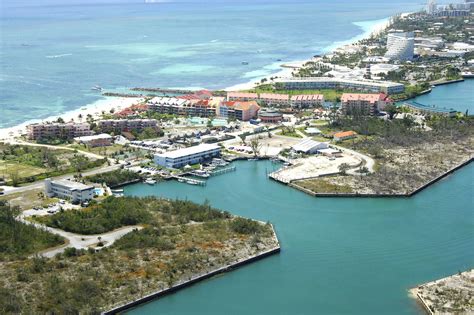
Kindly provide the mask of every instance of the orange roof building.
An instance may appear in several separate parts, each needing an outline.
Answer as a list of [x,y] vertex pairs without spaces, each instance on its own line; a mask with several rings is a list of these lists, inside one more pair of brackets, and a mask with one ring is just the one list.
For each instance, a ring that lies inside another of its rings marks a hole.
[[387,104],[392,104],[393,102],[387,95],[383,93],[375,94],[366,94],[348,93],[344,93],[341,98],[341,106],[342,112],[346,115],[352,115],[356,114],[365,115],[374,115],[383,110]]
[[334,140],[337,141],[341,141],[354,138],[357,136],[357,133],[353,131],[347,131],[343,132],[339,132],[334,134]]
[[256,101],[227,101],[225,102],[221,102],[218,109],[219,116],[223,118],[231,119],[235,119],[243,121],[247,121],[251,119],[256,118],[260,107]]

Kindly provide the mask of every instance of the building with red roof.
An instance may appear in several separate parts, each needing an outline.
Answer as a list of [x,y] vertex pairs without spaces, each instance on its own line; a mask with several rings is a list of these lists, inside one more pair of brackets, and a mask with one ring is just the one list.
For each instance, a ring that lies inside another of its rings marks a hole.
[[387,95],[383,93],[375,94],[366,94],[348,93],[344,93],[341,97],[341,107],[343,114],[348,115],[360,114],[361,115],[375,115],[384,109],[386,105],[394,103]]
[[292,95],[290,99],[290,100],[292,107],[303,108],[315,107],[319,106],[323,106],[324,102],[324,96],[321,94],[305,94],[301,95]]
[[237,101],[224,101],[226,102],[221,102],[218,108],[218,112],[220,117],[228,119],[235,119],[243,121],[249,121],[249,120],[257,117],[260,107],[256,101],[249,101],[245,102]]

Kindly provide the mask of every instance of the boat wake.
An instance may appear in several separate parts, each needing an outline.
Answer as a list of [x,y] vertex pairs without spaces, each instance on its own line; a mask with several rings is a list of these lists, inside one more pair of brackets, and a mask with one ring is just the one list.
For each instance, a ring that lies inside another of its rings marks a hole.
[[67,54],[63,54],[53,55],[45,56],[46,58],[51,59],[60,58],[68,56],[70,56],[73,54],[71,53],[65,53]]

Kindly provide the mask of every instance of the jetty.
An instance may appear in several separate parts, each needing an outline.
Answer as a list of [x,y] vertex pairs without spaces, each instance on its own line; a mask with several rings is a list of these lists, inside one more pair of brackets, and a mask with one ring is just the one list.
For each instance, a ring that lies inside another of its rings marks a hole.
[[209,173],[211,176],[215,176],[231,172],[236,171],[236,166],[231,166],[223,168],[214,170]]
[[193,185],[206,186],[206,181],[198,180],[185,177],[181,176],[173,176],[173,178],[179,180],[177,181]]

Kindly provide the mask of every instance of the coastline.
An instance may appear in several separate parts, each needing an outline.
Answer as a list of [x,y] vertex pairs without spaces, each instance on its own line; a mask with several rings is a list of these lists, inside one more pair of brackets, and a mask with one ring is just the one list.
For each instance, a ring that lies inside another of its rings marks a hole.
[[[363,33],[344,41],[337,41],[322,49],[322,54],[329,54],[344,48],[346,46],[351,45],[359,41],[380,33],[390,26],[392,17],[388,17],[383,19],[355,22],[351,23],[361,29]],[[255,78],[247,82],[234,85],[223,89],[226,91],[235,91],[248,90],[254,88],[257,83],[259,83],[263,79],[270,81],[270,78],[278,78],[291,76],[293,70],[302,66],[306,63],[312,61],[313,57],[307,59],[301,60],[289,61],[279,65],[281,69],[277,72],[268,75]],[[402,15],[410,14],[408,13],[403,13]]]
[[[329,198],[408,198],[412,197],[434,184],[457,171],[470,164],[474,161],[473,156],[458,165],[450,169],[438,176],[428,181],[410,192],[406,193],[398,193],[388,194],[384,193],[378,194],[352,193],[318,193],[314,192],[295,183],[291,182],[285,185],[301,191],[314,197]],[[285,184],[272,178],[270,178],[282,184]]]
[[57,120],[60,116],[66,122],[73,120],[76,121],[80,121],[77,116],[82,115],[82,121],[86,121],[86,116],[90,115],[94,118],[100,117],[102,111],[108,112],[113,109],[117,112],[125,108],[135,104],[143,100],[141,97],[133,98],[127,97],[106,97],[93,103],[89,104],[77,109],[60,114],[41,119],[30,120],[18,125],[12,127],[2,128],[0,130],[0,140],[7,140],[25,133],[27,125],[44,121],[50,121]]
[[228,272],[270,256],[277,254],[282,250],[275,230],[272,224],[273,237],[277,245],[274,247],[263,251],[256,254],[221,267],[206,273],[195,276],[185,281],[180,282],[167,288],[153,292],[135,300],[127,302],[123,304],[118,303],[119,305],[102,312],[101,315],[107,315],[118,314],[130,309],[146,303],[151,302],[162,297],[176,292],[190,286],[223,273]]
[[[77,120],[80,113],[83,117],[84,122],[86,116],[90,114],[94,117],[98,117],[101,111],[110,111],[113,107],[117,112],[138,102],[143,98],[121,97],[105,97],[90,104],[86,104],[79,108],[57,115],[50,116],[46,118],[40,119],[29,120],[17,125],[10,127],[0,128],[0,140],[6,140],[20,135],[25,132],[27,125],[38,122],[55,120],[61,116],[66,122],[72,119]],[[322,53],[326,54],[342,48],[347,45],[352,44],[360,40],[381,32],[389,27],[391,16],[383,19],[355,22],[351,23],[361,29],[362,33],[350,39],[343,41],[337,41],[329,46],[322,49]],[[264,78],[268,80],[272,77],[285,77],[290,76],[293,70],[312,60],[312,57],[304,60],[289,61],[279,64],[280,69],[275,73],[260,77],[254,78],[247,82],[237,84],[223,89],[226,91],[234,91],[251,89]]]

